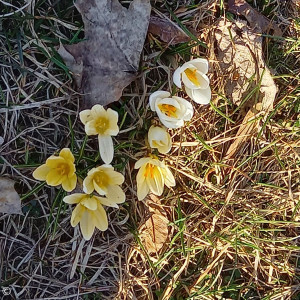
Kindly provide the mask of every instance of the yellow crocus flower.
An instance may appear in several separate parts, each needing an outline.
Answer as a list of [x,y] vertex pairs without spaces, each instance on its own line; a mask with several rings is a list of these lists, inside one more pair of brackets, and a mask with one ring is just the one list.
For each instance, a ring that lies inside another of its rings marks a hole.
[[121,173],[114,171],[114,168],[110,165],[104,165],[91,169],[88,173],[86,177],[83,182],[83,189],[85,193],[90,194],[95,190],[97,192],[101,195],[105,195],[109,198],[114,200],[117,203],[123,203],[125,200],[125,194],[119,185],[121,185],[124,181],[124,177]]
[[80,222],[80,228],[83,236],[85,240],[89,240],[92,236],[96,226],[101,232],[107,230],[108,226],[108,221],[106,212],[101,204],[108,206],[114,207],[118,207],[115,201],[108,198],[98,197],[94,195],[89,195],[81,193],[74,193],[74,194],[67,196],[63,199],[64,202],[70,204],[77,204],[75,208],[72,213],[71,219],[71,223],[72,227],[77,226]]
[[119,131],[119,128],[117,124],[118,120],[118,113],[115,111],[109,108],[106,111],[103,106],[97,104],[93,106],[90,110],[85,110],[80,112],[80,119],[85,126],[85,131],[87,135],[98,135],[99,149],[101,158],[106,164],[110,164],[113,158],[114,152],[112,137],[117,135]]
[[139,169],[137,176],[137,195],[139,200],[143,200],[147,195],[150,191],[154,194],[159,196],[163,194],[164,184],[169,188],[176,185],[175,180],[173,175],[167,166],[162,162],[153,156],[151,157],[145,157],[138,160],[135,165],[135,169]]
[[33,177],[38,180],[45,181],[48,185],[53,186],[57,186],[61,184],[65,191],[69,192],[75,189],[77,181],[77,177],[75,173],[76,170],[74,162],[75,160],[73,155],[69,148],[65,148],[60,151],[59,156],[55,156],[53,155],[49,157],[46,161],[46,163],[37,168],[33,173]]

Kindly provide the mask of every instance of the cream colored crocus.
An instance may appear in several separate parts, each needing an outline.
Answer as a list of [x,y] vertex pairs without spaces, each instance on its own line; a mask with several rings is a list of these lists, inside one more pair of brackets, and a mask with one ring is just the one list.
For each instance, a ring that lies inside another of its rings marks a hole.
[[48,185],[52,186],[56,186],[61,185],[65,191],[69,192],[75,189],[77,181],[77,177],[75,173],[76,170],[74,162],[75,160],[73,155],[69,148],[65,148],[60,151],[59,156],[55,156],[53,155],[49,157],[46,161],[46,163],[37,168],[33,173],[33,177],[38,180],[45,181]]
[[157,126],[152,125],[149,130],[148,133],[148,141],[151,148],[157,148],[160,153],[164,154],[168,153],[171,149],[172,145],[171,137],[167,130],[164,128]]
[[189,97],[197,103],[202,104],[209,104],[211,97],[211,90],[209,85],[210,81],[206,74],[207,74],[208,70],[208,59],[198,58],[185,63],[180,67],[176,69],[173,76],[173,80],[176,86],[181,88],[183,83],[185,87],[185,90]]
[[135,168],[139,170],[136,178],[137,182],[137,195],[139,200],[143,200],[147,195],[150,192],[158,196],[162,195],[164,189],[164,185],[170,188],[170,187],[175,186],[175,180],[173,175],[167,166],[161,161],[159,161],[154,155],[149,157],[145,157],[138,160],[135,164]]
[[96,104],[89,110],[85,110],[80,112],[80,119],[85,126],[85,131],[87,135],[98,135],[99,147],[100,154],[103,161],[107,164],[111,163],[114,154],[114,150],[112,136],[116,136],[119,132],[119,128],[117,124],[118,120],[118,113],[115,111],[109,108],[106,111],[103,106]]
[[93,195],[89,195],[81,193],[75,193],[67,196],[63,199],[64,202],[70,204],[77,204],[75,208],[72,213],[71,220],[71,225],[74,227],[80,224],[80,228],[83,236],[85,240],[89,240],[92,236],[96,226],[101,232],[107,230],[108,226],[108,221],[106,212],[102,205],[114,207],[118,207],[115,201],[108,198],[100,197]]
[[104,165],[97,167],[90,170],[87,175],[83,182],[83,189],[85,193],[90,194],[95,190],[98,194],[102,195],[106,195],[108,198],[113,199],[117,203],[123,203],[125,200],[125,194],[123,190],[122,190],[120,186],[124,181],[124,176],[120,173],[115,171],[111,165]]
[[193,108],[191,104],[183,98],[175,96],[171,97],[169,92],[165,91],[157,91],[152,93],[149,98],[149,102],[151,110],[156,112],[162,124],[168,128],[178,128],[184,126],[184,121],[188,121],[192,118],[193,114]]

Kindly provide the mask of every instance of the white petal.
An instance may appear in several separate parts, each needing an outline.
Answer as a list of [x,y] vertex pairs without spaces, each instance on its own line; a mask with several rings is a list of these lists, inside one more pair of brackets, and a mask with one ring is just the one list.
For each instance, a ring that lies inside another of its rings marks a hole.
[[202,104],[209,104],[209,103],[211,99],[211,91],[209,86],[207,89],[198,89],[190,90],[186,89],[186,92],[192,100],[193,100],[197,103]]
[[184,107],[184,113],[182,117],[183,120],[187,121],[191,119],[193,117],[194,111],[192,104],[188,101],[184,99],[181,97],[173,96],[182,107]]
[[178,67],[175,71],[173,75],[173,81],[176,86],[180,88],[182,88],[181,79],[181,77],[182,67]]
[[102,159],[106,164],[110,164],[113,158],[114,153],[114,149],[113,144],[112,137],[107,135],[108,136],[102,135],[98,135],[99,147],[100,155]]
[[171,120],[171,121],[160,118],[161,123],[168,128],[173,129],[179,128],[183,126],[184,125],[184,121],[182,120]]
[[142,181],[137,181],[137,194],[138,200],[142,200],[146,197],[149,192],[149,188],[147,184],[146,180],[140,180]]
[[92,121],[88,121],[85,125],[85,131],[87,135],[94,135],[98,134],[97,129],[96,131],[95,120],[90,120]]
[[99,116],[104,115],[105,115],[106,111],[102,105],[97,104],[93,106],[91,110],[91,114],[93,118],[93,119],[97,119]]
[[155,168],[154,174],[153,178],[149,176],[145,178],[148,186],[152,193],[159,196],[163,193],[164,182],[164,178],[161,173],[160,168]]
[[135,163],[135,164],[134,168],[137,169],[138,169],[142,166],[148,163],[151,159],[150,157],[144,157],[140,159]]
[[196,88],[204,89],[208,89],[207,88],[209,85],[210,81],[208,77],[206,77],[208,76],[199,71],[197,71],[196,74],[197,78],[199,82],[200,86]]
[[206,74],[208,71],[208,60],[203,58],[196,58],[198,59],[194,59],[188,62],[191,64],[198,70],[200,71],[204,74]]
[[79,116],[82,123],[85,125],[87,122],[92,120],[91,110],[87,109],[89,110],[84,110],[80,112]]
[[155,104],[158,99],[162,99],[167,98],[170,96],[170,93],[166,91],[162,91],[160,90],[155,92],[150,95],[149,100],[150,107],[152,111],[155,111]]
[[165,184],[167,187],[171,187],[176,185],[175,179],[172,173],[168,167],[166,165],[164,169]]

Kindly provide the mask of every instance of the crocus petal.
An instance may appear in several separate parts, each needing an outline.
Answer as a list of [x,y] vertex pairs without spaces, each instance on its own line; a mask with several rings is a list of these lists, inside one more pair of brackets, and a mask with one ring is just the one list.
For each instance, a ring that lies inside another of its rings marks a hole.
[[[83,191],[87,194],[91,194],[94,190],[93,177],[88,175],[84,180],[83,183]],[[96,169],[95,167],[94,169]]]
[[80,112],[79,116],[81,121],[84,125],[88,122],[92,120],[91,110],[89,109],[85,110],[84,110]]
[[107,110],[107,116],[109,120],[110,126],[109,124],[109,128],[106,133],[107,135],[116,136],[119,132],[119,128],[117,124],[118,122],[118,113],[115,111],[109,108]]
[[184,86],[188,88],[193,89],[199,88],[199,86],[194,84],[187,76],[184,71],[182,74],[182,80],[184,84]]
[[45,181],[47,176],[51,169],[45,164],[42,165],[36,169],[33,173],[33,177],[38,180]]
[[84,207],[79,203],[75,208],[72,213],[71,220],[71,226],[74,227],[79,223],[85,210],[87,209]]
[[59,164],[64,163],[66,162],[64,158],[59,156],[51,156],[46,160],[46,164],[49,168],[53,169],[56,168]]
[[137,169],[138,169],[142,166],[149,162],[151,159],[150,157],[144,157],[140,159],[135,163],[134,168]]
[[107,188],[103,188],[105,187],[101,188],[93,179],[93,185],[95,190],[96,190],[99,195],[106,195],[107,193]]
[[184,109],[184,115],[182,117],[183,120],[188,121],[193,117],[194,111],[192,104],[186,100],[181,97],[174,96],[173,98],[177,100],[177,102],[181,105],[182,109],[181,108],[182,112]]
[[125,194],[121,187],[117,185],[112,185],[108,187],[107,192],[107,200],[108,200],[115,203],[120,204],[120,203],[124,203],[126,198]]
[[154,174],[153,178],[149,176],[146,179],[147,184],[152,193],[159,196],[163,193],[164,181],[164,179],[159,168],[156,167],[154,170]]
[[75,204],[79,203],[82,199],[82,198],[86,196],[85,194],[79,193],[75,193],[70,195],[69,195],[63,198],[63,201],[66,203],[71,204]]
[[148,132],[148,138],[149,144],[151,148],[157,148],[160,153],[164,154],[170,151],[171,147],[171,138],[169,133],[164,128],[156,126],[151,126]]
[[87,196],[81,201],[81,205],[85,206],[87,209],[92,210],[96,210],[97,208],[98,202],[96,198],[92,196],[92,197]]
[[111,136],[102,135],[98,135],[98,136],[100,155],[102,159],[106,164],[110,164],[113,158],[114,152],[113,142]]
[[121,185],[124,181],[125,180],[124,176],[120,173],[112,170],[110,171],[111,170],[107,171],[107,173],[109,177],[109,184],[112,185]]
[[75,159],[72,153],[69,148],[65,148],[61,150],[59,154],[59,156],[64,158],[64,159],[73,163],[74,163]]
[[146,197],[150,190],[149,191],[149,186],[147,184],[146,180],[145,180],[143,175],[139,174],[140,173],[142,169],[140,169],[137,175],[137,194],[138,200],[142,200]]
[[56,186],[61,184],[63,179],[61,175],[57,173],[58,172],[54,169],[52,169],[47,175],[46,180],[47,184],[51,186]]
[[155,111],[155,104],[158,99],[162,99],[167,98],[170,96],[170,93],[166,91],[162,91],[160,90],[155,92],[150,95],[149,100],[150,107],[152,111]]
[[106,111],[102,105],[98,104],[97,104],[93,106],[91,110],[91,114],[93,119],[95,119],[102,115],[103,115],[107,112]]
[[96,129],[96,124],[94,119],[90,121],[85,124],[85,131],[87,135],[97,135],[98,133]]
[[176,182],[174,177],[172,173],[168,167],[166,165],[164,169],[165,186],[166,185],[168,187],[172,187],[176,185]]
[[91,236],[92,237],[95,227],[94,222],[94,218],[92,218],[90,212],[86,209],[85,209],[82,215],[80,222],[80,226],[82,234],[85,240],[90,240]]
[[165,127],[174,129],[182,127],[184,125],[184,121],[182,120],[174,120],[170,121],[160,118],[161,123],[165,126]]
[[62,181],[62,186],[65,191],[70,192],[75,189],[77,181],[77,177],[76,174],[74,174],[69,177],[68,177]]
[[98,201],[100,201],[100,203],[106,206],[117,208],[119,208],[118,204],[117,204],[109,199],[104,197],[97,197]]
[[180,88],[182,87],[181,80],[181,67],[178,67],[175,71],[173,75],[173,81],[176,86]]
[[207,89],[197,89],[191,90],[186,88],[186,92],[190,98],[194,101],[199,104],[207,104],[210,102],[211,98],[211,90],[209,86]]
[[98,203],[98,207],[96,211],[92,211],[91,214],[91,218],[92,216],[93,223],[99,230],[103,231],[107,230],[108,226],[108,221],[106,212],[100,203]]
[[198,70],[200,71],[204,74],[206,74],[208,71],[208,60],[203,58],[196,58],[198,59],[194,59],[188,62],[191,64]]

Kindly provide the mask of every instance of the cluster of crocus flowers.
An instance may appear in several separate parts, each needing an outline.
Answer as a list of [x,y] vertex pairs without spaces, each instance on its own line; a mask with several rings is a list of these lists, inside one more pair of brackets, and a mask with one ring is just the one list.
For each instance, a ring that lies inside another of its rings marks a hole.
[[[66,196],[63,201],[70,204],[77,204],[72,213],[71,224],[74,227],[79,224],[84,239],[89,240],[96,228],[104,232],[108,227],[108,221],[106,212],[102,205],[118,208],[118,204],[125,202],[125,194],[120,186],[124,181],[124,176],[120,173],[115,171],[110,164],[113,158],[114,150],[112,136],[118,135],[119,129],[117,124],[118,120],[118,116],[117,112],[110,109],[105,110],[102,105],[95,105],[89,110],[85,110],[80,113],[80,118],[85,126],[86,135],[98,135],[100,155],[105,164],[92,169],[88,173],[86,177],[83,181],[83,193],[76,193]],[[51,186],[57,186],[61,185],[65,191],[70,192],[75,189],[77,182],[75,159],[70,149],[65,148],[60,151],[59,155],[52,155],[46,161],[46,163],[37,168],[33,173],[33,177],[38,180],[44,181]],[[96,191],[100,196],[95,195]]]

